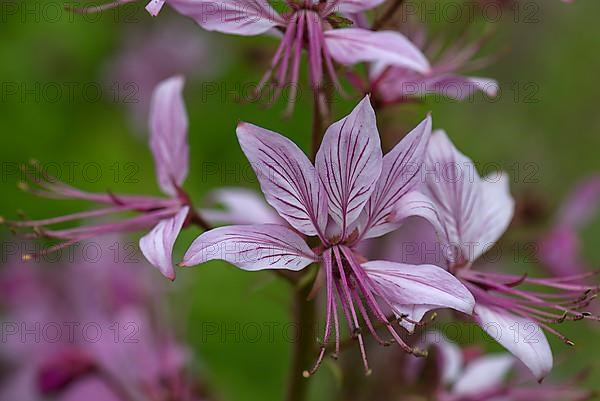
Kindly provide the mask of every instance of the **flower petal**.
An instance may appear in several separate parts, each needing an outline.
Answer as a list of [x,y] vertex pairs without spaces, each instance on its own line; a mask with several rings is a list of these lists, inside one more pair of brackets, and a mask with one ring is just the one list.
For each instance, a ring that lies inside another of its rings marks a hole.
[[180,266],[191,266],[218,259],[224,260],[244,270],[253,271],[268,269],[286,269],[296,271],[300,270],[318,259],[313,252],[306,244],[303,238],[291,229],[281,225],[269,224],[261,225],[241,225],[221,227],[205,232],[194,241],[186,253]]
[[396,225],[391,223],[390,218],[397,202],[405,195],[421,184],[421,173],[425,158],[425,153],[431,132],[431,119],[429,116],[415,128],[388,153],[384,156],[383,161],[382,171],[376,187],[364,210],[367,215],[367,231],[364,238],[370,238],[382,235],[396,228]]
[[596,174],[579,183],[573,191],[569,195],[562,207],[559,213],[559,223],[565,225],[577,228],[589,222],[600,209],[600,174]]
[[457,150],[443,131],[439,131],[432,135],[428,150],[426,165],[426,192],[435,205],[443,227],[440,232],[445,236],[444,241],[460,250],[460,258],[473,261],[494,244],[507,228],[514,211],[514,201],[510,195],[507,175],[503,173],[491,174],[482,181],[472,161]]
[[153,16],[156,17],[159,13],[164,5],[166,0],[151,0],[147,5],[145,8],[148,13]]
[[367,95],[354,109],[348,116],[330,126],[325,133],[321,146],[316,157],[316,169],[324,185],[328,198],[329,212],[333,219],[341,227],[342,232],[358,218],[374,189],[381,172],[382,164],[382,154],[379,135],[376,124],[374,111]]
[[357,28],[343,28],[324,32],[326,44],[332,57],[341,64],[351,65],[363,62],[374,62],[403,67],[422,73],[428,73],[431,67],[427,59],[419,49],[403,35],[397,32],[389,31],[373,31]]
[[248,36],[261,34],[266,32],[277,25],[284,25],[285,21],[270,5],[267,0],[222,0],[218,1],[210,0],[169,0],[169,4],[179,13],[192,18],[203,28],[209,31],[218,31],[218,32]]
[[189,149],[187,141],[188,119],[182,96],[184,81],[183,77],[177,76],[163,81],[157,85],[152,96],[150,114],[150,147],[153,154],[158,183],[163,192],[171,196],[177,196],[176,186],[180,186],[184,181],[188,173]]
[[237,136],[243,151],[250,162],[257,176],[268,203],[276,209],[279,214],[295,228],[306,235],[314,235],[319,234],[325,230],[327,223],[327,201],[324,188],[313,166],[304,153],[290,140],[278,134],[247,123],[239,123],[237,130]]
[[535,376],[538,380],[542,380],[550,371],[553,365],[553,358],[551,350],[545,335],[539,326],[533,321],[513,315],[497,308],[489,307],[478,303],[475,308],[475,318],[477,322],[483,329],[488,334],[524,363]]
[[492,98],[498,94],[499,88],[498,82],[492,79],[475,77],[462,76],[454,74],[428,75],[420,74],[405,68],[392,68],[386,71],[383,65],[375,65],[371,70],[372,80],[379,80],[376,90],[378,97],[388,102],[393,102],[413,98],[420,98],[432,94],[438,94],[457,101],[462,101],[471,97],[479,90]]
[[[475,303],[474,298],[462,283],[451,274],[439,267],[432,265],[411,265],[385,261],[369,261],[362,265],[371,279],[378,287],[378,291],[390,302],[392,307],[414,305],[427,306],[427,310],[443,308],[451,308],[467,314],[472,314]],[[396,313],[400,316],[403,313]]]
[[210,193],[209,200],[214,204],[222,205],[225,209],[204,209],[200,211],[201,216],[213,224],[281,224],[283,221],[276,211],[267,204],[264,198],[255,191],[249,189],[232,187],[219,189]]
[[182,228],[189,211],[189,207],[185,206],[173,218],[162,220],[147,234],[140,239],[139,244],[141,250],[146,259],[155,267],[159,269],[163,275],[171,280],[175,280],[175,274],[172,261],[172,253],[174,244]]
[[449,237],[445,230],[442,217],[438,211],[436,204],[427,196],[419,191],[412,191],[403,196],[395,205],[394,209],[389,218],[390,222],[397,222],[398,224],[408,217],[420,217],[425,219],[431,224],[438,236],[445,238]]
[[464,371],[452,388],[452,393],[461,396],[472,396],[480,394],[498,387],[502,385],[507,375],[514,364],[515,360],[511,355],[503,354],[498,354],[481,357],[469,363]]

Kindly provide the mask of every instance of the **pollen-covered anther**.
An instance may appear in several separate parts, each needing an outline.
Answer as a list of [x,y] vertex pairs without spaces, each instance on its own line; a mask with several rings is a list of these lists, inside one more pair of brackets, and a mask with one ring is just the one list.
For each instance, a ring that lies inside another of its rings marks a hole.
[[423,350],[416,347],[415,346],[412,350],[411,354],[417,357],[421,357],[425,358],[428,357],[428,352],[427,350]]

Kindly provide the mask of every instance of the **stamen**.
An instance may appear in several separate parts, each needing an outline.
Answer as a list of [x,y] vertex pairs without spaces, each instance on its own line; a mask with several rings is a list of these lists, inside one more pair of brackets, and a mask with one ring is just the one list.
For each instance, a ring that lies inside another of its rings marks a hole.
[[334,303],[333,284],[332,259],[331,250],[327,250],[323,255],[323,259],[326,277],[327,299],[327,307],[325,328],[325,332],[323,338],[323,342],[320,347],[320,351],[316,361],[312,369],[303,372],[303,377],[310,377],[317,371],[321,364],[325,355],[327,344],[329,340],[331,328],[332,312],[335,307]]
[[[348,308],[352,316],[352,320],[354,328],[359,328],[359,325],[357,317],[356,312],[353,306],[349,288],[343,263],[340,252],[338,247],[334,247],[333,249],[336,257],[337,265],[341,278],[341,286],[348,303]],[[365,349],[363,337],[360,331],[357,335],[360,350],[366,374],[369,375],[371,371],[369,367]],[[354,333],[355,331],[354,329],[350,330]]]

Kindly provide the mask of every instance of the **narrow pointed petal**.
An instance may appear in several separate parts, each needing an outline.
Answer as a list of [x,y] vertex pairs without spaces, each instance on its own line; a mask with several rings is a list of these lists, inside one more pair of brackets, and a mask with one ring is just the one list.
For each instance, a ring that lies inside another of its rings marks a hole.
[[343,231],[358,218],[374,189],[381,172],[382,164],[382,154],[379,135],[376,124],[374,111],[367,95],[348,116],[330,126],[326,132],[316,158],[316,168],[327,193],[330,214]]
[[474,396],[496,388],[502,385],[514,363],[515,359],[510,355],[504,354],[498,354],[481,357],[469,363],[464,371],[452,388],[452,393],[461,396]]
[[503,173],[491,174],[482,181],[472,161],[457,150],[443,131],[438,131],[432,135],[429,145],[426,164],[427,171],[426,184],[427,193],[435,205],[442,224],[446,243],[459,248],[462,258],[473,261],[493,245],[505,231],[512,218],[514,210],[514,201],[510,195],[507,175]]
[[200,264],[212,260],[224,260],[244,270],[253,271],[268,269],[284,269],[296,271],[300,270],[317,260],[317,256],[311,250],[300,235],[285,226],[270,224],[260,225],[242,225],[221,227],[205,232],[194,241],[186,253],[183,262],[179,265],[188,266]]
[[384,156],[382,171],[376,187],[364,211],[367,216],[367,230],[366,237],[370,238],[382,235],[395,229],[397,225],[391,219],[395,205],[402,197],[422,184],[422,167],[424,163],[426,150],[432,127],[431,118],[427,117],[389,152]]
[[325,230],[327,223],[327,200],[324,188],[313,166],[304,153],[290,140],[278,134],[247,123],[239,123],[237,130],[237,136],[243,151],[250,162],[257,176],[268,203],[276,209],[279,214],[295,228],[306,235],[314,235],[319,234]]
[[475,308],[475,316],[476,320],[483,330],[525,364],[528,368],[538,380],[542,380],[550,371],[553,365],[553,358],[551,350],[545,335],[540,327],[533,321],[510,314],[500,309],[486,306],[478,303]]
[[172,255],[174,244],[183,226],[189,211],[189,207],[183,207],[173,218],[162,220],[147,234],[140,239],[139,244],[141,251],[147,260],[155,267],[159,269],[164,276],[171,280],[175,280],[175,272],[173,268]]
[[281,16],[270,5],[267,0],[222,0],[218,1],[210,0],[169,0],[169,4],[178,12],[193,19],[203,28],[209,31],[216,31],[224,33],[235,34],[246,36],[258,35],[266,32],[277,25],[284,26],[285,22]]
[[431,67],[427,59],[416,46],[400,33],[389,31],[380,31],[376,32],[358,28],[345,28],[326,31],[325,38],[328,49],[334,59],[343,65],[352,65],[363,62],[377,62],[392,66],[404,67],[424,74],[428,73]]
[[151,0],[147,5],[145,8],[148,13],[153,16],[156,17],[159,13],[164,5],[166,0]]
[[371,67],[370,72],[373,81],[378,81],[376,91],[379,98],[391,103],[412,98],[420,98],[429,95],[440,95],[458,101],[469,99],[478,91],[484,92],[488,97],[493,98],[497,96],[499,89],[499,85],[497,81],[487,78],[472,77],[453,74],[444,74],[438,75],[434,72],[429,75],[420,74],[405,68],[393,68],[386,70],[387,66],[380,63]]
[[267,203],[262,195],[253,190],[242,188],[232,188],[219,189],[209,194],[209,201],[214,204],[222,206],[223,209],[214,208],[201,210],[202,217],[213,224],[280,224],[284,222],[274,209]]
[[171,196],[177,196],[176,186],[180,186],[188,175],[189,149],[187,140],[188,120],[182,94],[184,83],[183,77],[177,76],[168,79],[158,84],[152,96],[150,115],[150,147],[153,154],[158,183],[163,192]]
[[378,287],[378,291],[384,294],[388,301],[394,306],[404,307],[414,305],[427,306],[427,310],[443,308],[450,308],[470,315],[473,311],[475,300],[471,294],[458,279],[440,267],[429,265],[410,265],[385,261],[370,261],[362,265],[371,279]]
[[422,82],[416,82],[417,87],[421,95],[434,94],[440,94],[456,101],[462,101],[469,98],[474,95],[477,90],[483,92],[488,96],[492,98],[497,96],[499,89],[499,85],[497,81],[493,79],[446,74],[438,77],[424,79]]
[[559,223],[565,225],[578,228],[587,223],[600,211],[600,174],[596,174],[579,183],[576,188],[572,191],[559,212]]

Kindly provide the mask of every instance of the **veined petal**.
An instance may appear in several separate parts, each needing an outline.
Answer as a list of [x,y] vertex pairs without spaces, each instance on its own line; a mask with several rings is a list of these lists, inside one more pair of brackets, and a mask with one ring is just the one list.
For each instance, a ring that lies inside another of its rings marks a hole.
[[421,173],[425,158],[425,154],[431,131],[431,117],[428,117],[415,128],[388,153],[384,156],[382,171],[376,187],[364,210],[367,215],[367,230],[366,237],[370,238],[387,233],[395,228],[393,224],[389,224],[396,203],[405,195],[420,185],[422,177]]
[[210,0],[169,0],[169,4],[178,12],[195,20],[200,26],[209,31],[216,31],[224,33],[235,34],[249,36],[261,34],[266,32],[277,25],[285,25],[285,21],[270,5],[267,0],[222,0],[218,1]]
[[147,5],[145,8],[148,13],[155,17],[156,16],[158,15],[164,5],[166,0],[151,0]]
[[382,164],[382,154],[379,135],[376,124],[375,114],[367,95],[348,116],[330,126],[325,133],[321,146],[316,157],[316,169],[324,185],[327,195],[330,214],[343,231],[358,218],[374,189],[381,172]]
[[189,149],[187,140],[188,120],[182,94],[184,82],[183,77],[176,76],[159,83],[152,96],[150,115],[150,147],[153,154],[158,183],[163,192],[171,196],[177,196],[176,186],[180,186],[184,181],[188,173]]
[[415,305],[427,306],[428,310],[443,308],[451,308],[467,314],[472,314],[475,303],[474,298],[462,283],[452,275],[440,267],[429,265],[410,265],[386,261],[369,261],[362,265],[371,279],[378,287],[378,291],[385,295],[392,307],[396,306],[403,307]]
[[330,6],[326,8],[326,14],[333,13],[357,13],[371,9],[376,7],[383,3],[386,0],[338,0],[340,1],[333,0],[329,1]]
[[481,357],[469,363],[462,374],[455,383],[452,389],[453,394],[461,396],[470,396],[480,394],[502,385],[508,373],[514,364],[515,360],[511,355],[505,354],[498,354],[496,355],[490,355]]
[[164,276],[171,280],[175,280],[175,272],[173,268],[172,257],[173,246],[182,228],[190,208],[186,206],[181,209],[173,218],[162,220],[147,234],[140,239],[139,244],[141,250],[146,259],[155,267],[159,269]]
[[226,261],[244,270],[253,271],[268,269],[286,269],[296,271],[300,270],[318,259],[301,236],[286,226],[271,224],[263,224],[261,225],[241,225],[221,227],[205,232],[196,239],[185,254],[183,261],[180,265],[185,266],[191,266],[218,259]]
[[483,329],[487,333],[495,340],[503,346],[526,365],[538,380],[542,380],[550,371],[553,365],[553,358],[551,350],[545,335],[542,330],[535,322],[506,312],[500,309],[483,305],[479,302],[475,307],[475,318],[477,322]]
[[267,203],[262,195],[253,190],[242,188],[232,188],[217,189],[209,194],[209,202],[223,206],[223,209],[214,208],[201,210],[200,214],[209,222],[215,224],[281,224],[283,221],[277,212]]
[[426,193],[435,205],[442,224],[445,235],[444,241],[461,251],[461,257],[470,261],[474,260],[494,244],[507,228],[514,212],[514,201],[510,195],[507,176],[503,173],[492,174],[483,180],[479,176],[473,162],[457,150],[443,131],[438,131],[432,135],[428,149],[426,165],[428,173],[426,179]]
[[237,136],[243,151],[250,162],[259,180],[263,192],[268,203],[276,209],[279,214],[295,228],[306,235],[319,235],[325,230],[327,223],[327,201],[324,188],[313,166],[304,153],[290,140],[276,133],[248,123],[239,123],[237,130]]
[[363,62],[376,62],[388,65],[404,67],[424,74],[429,72],[431,67],[427,59],[419,49],[402,34],[390,31],[373,31],[357,28],[344,28],[325,31],[324,36],[330,53],[335,60],[342,64],[351,65]]

